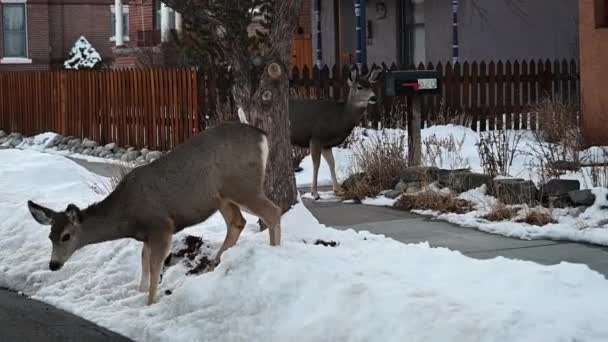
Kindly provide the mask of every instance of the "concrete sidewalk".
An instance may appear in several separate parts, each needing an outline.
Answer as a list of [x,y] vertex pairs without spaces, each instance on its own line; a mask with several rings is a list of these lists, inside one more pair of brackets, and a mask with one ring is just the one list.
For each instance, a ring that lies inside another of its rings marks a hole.
[[313,201],[304,198],[306,206],[321,223],[340,229],[366,230],[376,234],[382,234],[386,236],[405,243],[429,242],[432,247],[444,247],[461,252],[471,257],[481,259],[487,259],[499,256],[514,259],[527,260],[547,265],[557,264],[563,261],[584,264],[606,276],[608,275],[608,248],[579,243],[544,240],[520,240],[487,233],[470,228],[461,227],[442,221],[434,220],[421,216],[389,208],[349,204]]

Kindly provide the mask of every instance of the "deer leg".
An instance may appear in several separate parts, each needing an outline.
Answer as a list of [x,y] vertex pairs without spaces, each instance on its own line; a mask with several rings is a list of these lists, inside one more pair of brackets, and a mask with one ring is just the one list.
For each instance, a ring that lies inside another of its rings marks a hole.
[[323,157],[326,161],[330,169],[331,176],[333,188],[333,190],[336,194],[337,195],[342,193],[341,189],[339,184],[338,183],[335,170],[335,162],[331,148],[327,148],[329,149],[323,149],[322,152]]
[[140,284],[138,291],[145,292],[149,289],[150,279],[150,247],[148,243],[144,242],[142,249],[142,272]]
[[160,279],[160,275],[164,261],[170,250],[173,228],[171,225],[171,229],[165,232],[159,233],[155,236],[151,238],[149,243],[150,249],[150,259],[149,257],[150,265],[150,281],[148,297],[148,305],[154,304]]
[[215,265],[219,264],[222,253],[236,244],[243,229],[245,227],[246,221],[243,217],[239,207],[235,204],[226,200],[221,202],[219,209],[227,225],[227,233],[223,244],[217,254],[215,260]]
[[321,143],[314,140],[310,140],[310,151],[313,164],[313,176],[311,188],[311,193],[314,199],[318,200],[320,197],[317,191],[317,181],[322,149]]
[[262,219],[269,228],[270,241],[270,245],[275,246],[280,245],[281,235],[280,218],[281,220],[281,209],[277,206],[264,195],[263,194],[258,197],[241,204],[255,215]]

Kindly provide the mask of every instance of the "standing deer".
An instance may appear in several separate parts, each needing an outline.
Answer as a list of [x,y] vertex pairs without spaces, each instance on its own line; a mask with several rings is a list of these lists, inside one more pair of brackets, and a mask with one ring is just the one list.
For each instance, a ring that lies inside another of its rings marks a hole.
[[29,210],[36,221],[44,225],[51,225],[50,239],[52,243],[52,252],[49,268],[53,271],[59,270],[74,252],[86,245],[124,238],[132,238],[143,242],[142,257],[142,274],[140,288],[142,292],[148,291],[148,305],[154,303],[163,263],[170,250],[172,235],[189,226],[202,222],[219,209],[227,225],[227,233],[224,241],[216,256],[215,264],[219,263],[222,253],[236,243],[246,223],[240,211],[241,207],[260,217],[269,228],[270,244],[275,246],[280,244],[281,232],[280,226],[281,210],[265,196],[263,186],[269,149],[266,134],[255,127],[239,123],[218,125],[199,134],[156,161],[132,170],[105,199],[82,210],[71,203],[64,212],[56,212],[28,200]]
[[334,192],[339,193],[341,192],[335,173],[335,163],[332,148],[339,145],[348,137],[355,126],[359,124],[369,104],[375,104],[376,96],[372,88],[380,75],[381,69],[377,68],[373,70],[365,77],[359,77],[358,68],[353,68],[347,81],[350,88],[347,98],[345,102],[338,102],[330,100],[290,100],[290,125],[291,143],[297,146],[310,149],[313,165],[313,175],[311,191],[314,198],[319,199],[317,188],[317,181],[321,155],[323,155],[330,169],[333,188]]

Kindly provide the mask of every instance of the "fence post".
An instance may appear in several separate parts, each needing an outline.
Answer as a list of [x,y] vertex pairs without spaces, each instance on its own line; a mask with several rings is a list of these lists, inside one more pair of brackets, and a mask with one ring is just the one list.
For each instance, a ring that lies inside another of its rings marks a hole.
[[60,134],[67,135],[67,99],[66,76],[65,72],[59,72],[60,82],[60,86],[59,90],[60,94],[60,124],[61,130]]

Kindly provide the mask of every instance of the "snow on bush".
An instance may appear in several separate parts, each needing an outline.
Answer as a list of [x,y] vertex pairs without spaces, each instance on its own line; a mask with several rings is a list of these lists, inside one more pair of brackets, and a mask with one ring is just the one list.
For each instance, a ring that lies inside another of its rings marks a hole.
[[[137,291],[142,243],[127,239],[88,246],[76,253],[59,272],[48,271],[51,244],[48,239],[48,228],[35,223],[27,210],[26,200],[30,199],[55,209],[64,209],[68,202],[83,206],[102,199],[87,184],[92,176],[88,171],[63,157],[26,150],[0,150],[1,177],[0,182],[0,284],[62,308],[139,341],[389,341],[604,341],[608,339],[608,325],[602,323],[608,316],[608,306],[601,300],[608,291],[608,280],[586,266],[566,263],[550,266],[506,259],[475,260],[444,248],[431,248],[426,244],[405,244],[366,232],[340,231],[323,226],[299,203],[282,218],[284,236],[281,247],[268,246],[268,232],[258,232],[255,217],[245,215],[248,223],[239,242],[225,253],[222,262],[214,272],[186,277],[187,268],[180,263],[168,268],[161,283],[159,303],[146,307],[145,294]],[[179,242],[187,235],[201,236],[217,251],[227,231],[220,215],[214,215],[207,222],[189,228],[174,237]],[[334,248],[314,244],[317,239],[338,242]]]
[[101,56],[85,37],[81,36],[76,42],[71,51],[67,59],[64,63],[64,69],[73,69],[77,70],[82,69],[91,69],[97,66],[101,61]]

